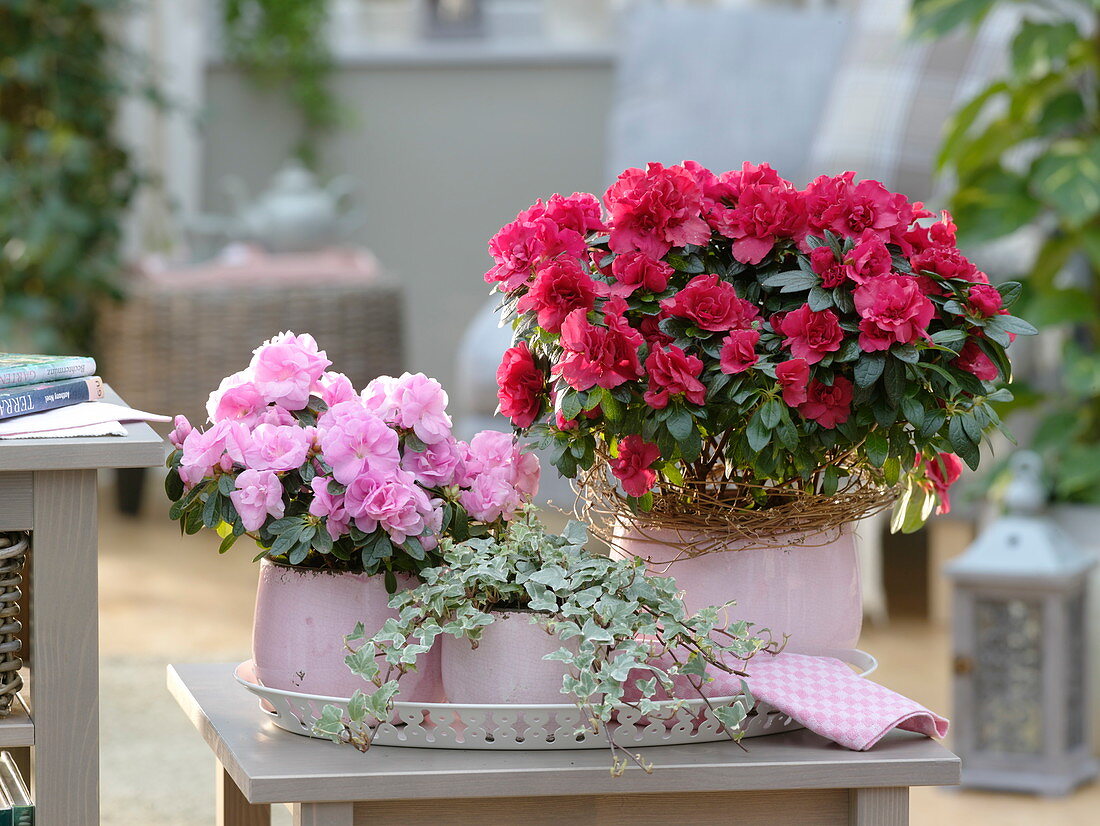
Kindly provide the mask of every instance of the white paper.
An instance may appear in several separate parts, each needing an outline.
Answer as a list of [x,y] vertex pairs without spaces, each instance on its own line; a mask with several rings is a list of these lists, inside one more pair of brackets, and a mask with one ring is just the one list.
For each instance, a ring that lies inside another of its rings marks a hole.
[[0,435],[0,441],[33,438],[37,439],[46,438],[69,438],[115,436],[125,436],[129,433],[124,426],[116,421],[105,423],[57,430],[39,431],[33,433]]
[[170,417],[150,413],[107,402],[97,401],[84,403],[0,421],[0,438],[43,438],[51,436],[98,435],[125,435],[124,428],[120,434],[116,431],[75,434],[66,431],[95,426],[116,425],[127,421],[171,422]]

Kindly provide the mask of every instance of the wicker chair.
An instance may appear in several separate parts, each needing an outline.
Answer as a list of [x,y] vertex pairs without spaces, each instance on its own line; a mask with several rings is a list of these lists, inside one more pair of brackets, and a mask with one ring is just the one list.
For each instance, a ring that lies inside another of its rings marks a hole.
[[[400,373],[404,362],[401,288],[386,278],[311,280],[266,282],[250,278],[245,282],[198,283],[182,278],[173,279],[138,277],[129,287],[127,301],[102,308],[99,320],[98,351],[100,372],[134,408],[170,415],[183,414],[196,424],[206,421],[205,401],[224,376],[246,367],[257,345],[284,330],[312,333],[333,363],[333,369],[345,373],[358,388],[378,375]],[[135,514],[140,507],[140,488],[136,491],[120,484],[120,509]]]

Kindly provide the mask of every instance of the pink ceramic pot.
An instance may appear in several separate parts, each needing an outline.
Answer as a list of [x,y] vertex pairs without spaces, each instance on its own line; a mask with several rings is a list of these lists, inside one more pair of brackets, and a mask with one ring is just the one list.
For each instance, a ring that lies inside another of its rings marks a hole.
[[555,704],[570,703],[569,698],[561,693],[562,681],[568,667],[563,662],[543,660],[543,656],[563,648],[563,641],[547,632],[542,626],[531,622],[532,613],[519,611],[495,613],[495,621],[483,629],[483,637],[475,650],[467,639],[444,635],[440,637],[442,680],[447,702],[459,704],[485,705],[506,704]]
[[[253,632],[253,655],[258,679],[265,686],[304,693],[346,698],[357,690],[372,691],[373,685],[353,674],[345,664],[344,638],[361,621],[369,634],[380,627],[387,619],[398,615],[389,606],[383,577],[343,572],[337,573],[302,569],[276,564],[264,559],[261,563]],[[442,699],[439,671],[439,656],[438,647],[418,659],[418,671],[408,673],[402,680],[399,701],[432,702]],[[410,587],[414,582],[410,577],[398,577],[399,587]]]
[[747,543],[685,559],[673,546],[661,543],[662,532],[646,531],[652,537],[647,539],[630,527],[616,530],[614,556],[632,555],[645,559],[650,573],[673,577],[683,591],[685,604],[689,612],[735,600],[737,605],[730,609],[731,619],[750,621],[758,626],[769,628],[777,639],[790,635],[787,651],[813,653],[852,648],[858,643],[863,618],[858,558],[851,530],[846,526],[841,530],[811,536],[791,535],[787,544],[779,547],[746,547]]

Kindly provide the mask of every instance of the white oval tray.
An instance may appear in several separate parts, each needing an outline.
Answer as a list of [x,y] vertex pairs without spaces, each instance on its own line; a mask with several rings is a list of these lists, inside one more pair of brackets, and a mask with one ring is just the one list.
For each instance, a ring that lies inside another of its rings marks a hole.
[[[372,741],[374,745],[428,748],[508,750],[553,750],[607,748],[606,735],[582,728],[580,710],[573,704],[533,705],[461,705],[446,703],[395,702],[394,721],[379,725]],[[614,731],[616,742],[625,748],[710,742],[726,739],[726,733],[705,707],[703,699],[685,701],[671,720],[642,720],[639,711],[624,706],[618,713]],[[349,699],[306,694],[264,687],[257,681],[252,660],[240,664],[235,671],[235,680],[262,700],[260,706],[275,725],[291,733],[313,737],[312,727],[327,704],[345,708]],[[758,701],[743,725],[745,738],[802,729],[802,725],[776,709]],[[878,666],[873,656],[855,648],[829,653],[851,664],[864,677]],[[727,705],[737,698],[709,698],[712,706]]]

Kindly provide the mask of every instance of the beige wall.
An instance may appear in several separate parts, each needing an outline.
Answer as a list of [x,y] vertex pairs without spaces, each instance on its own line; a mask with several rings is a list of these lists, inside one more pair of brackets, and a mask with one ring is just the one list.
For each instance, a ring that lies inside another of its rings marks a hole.
[[[342,68],[335,88],[359,121],[324,142],[319,157],[323,176],[349,172],[356,180],[355,197],[367,216],[359,241],[374,251],[406,287],[407,367],[437,376],[447,386],[453,381],[455,352],[467,322],[488,296],[481,276],[490,264],[485,245],[493,232],[536,198],[558,191],[599,190],[604,186],[605,122],[611,96],[611,63],[605,59],[565,61],[447,64],[364,65]],[[207,73],[203,186],[204,207],[214,211],[227,207],[219,182],[229,172],[241,176],[253,193],[261,188],[289,151],[296,134],[293,117],[277,95],[258,94],[230,68],[215,65]]]

